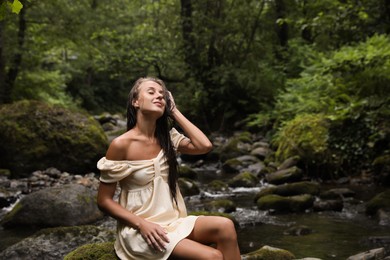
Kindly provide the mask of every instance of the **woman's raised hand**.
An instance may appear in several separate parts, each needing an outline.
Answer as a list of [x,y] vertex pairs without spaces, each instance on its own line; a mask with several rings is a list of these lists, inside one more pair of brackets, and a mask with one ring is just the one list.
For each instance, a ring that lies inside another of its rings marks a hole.
[[166,234],[168,233],[160,226],[151,222],[144,220],[140,225],[138,230],[142,236],[149,246],[150,246],[156,250],[161,251],[165,251],[166,246],[164,244],[169,243],[169,239]]
[[169,99],[171,103],[170,108],[169,108],[172,113],[176,107],[176,105],[172,94],[169,90],[168,92],[168,99]]

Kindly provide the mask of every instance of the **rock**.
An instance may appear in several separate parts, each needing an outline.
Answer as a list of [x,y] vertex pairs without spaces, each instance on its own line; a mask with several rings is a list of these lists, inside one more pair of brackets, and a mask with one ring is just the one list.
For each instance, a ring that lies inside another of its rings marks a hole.
[[197,172],[192,169],[189,166],[185,165],[180,165],[179,169],[179,173],[180,177],[186,178],[194,180],[197,179]]
[[45,169],[51,167],[55,167],[63,171],[68,171],[74,173],[83,173],[95,170],[97,160],[105,154],[108,145],[107,138],[100,124],[91,116],[80,110],[69,110],[63,107],[55,105],[51,105],[36,101],[29,101],[26,100],[4,105],[0,109],[0,139],[3,143],[0,147],[0,168],[10,169],[13,178],[26,177],[34,170]]
[[388,209],[387,211],[383,209],[379,209],[377,213],[377,214],[379,221],[379,225],[384,226],[390,226],[390,212]]
[[243,168],[243,163],[237,159],[236,158],[232,158],[225,161],[222,165],[223,172],[228,174],[237,173]]
[[208,185],[207,183],[207,189],[213,191],[226,191],[228,189],[228,185],[224,182],[219,180],[215,180],[211,181]]
[[114,246],[114,242],[107,242],[103,243],[99,243],[87,244],[82,246],[71,252],[64,257],[64,260],[73,260],[77,259],[90,260],[94,260],[98,259],[103,260],[110,260],[110,259],[114,260],[118,259],[115,252]]
[[259,179],[255,176],[252,174],[248,172],[242,172],[229,181],[228,184],[231,187],[255,187],[259,183]]
[[284,170],[290,168],[294,166],[296,166],[300,159],[300,157],[298,156],[295,156],[288,158],[279,165],[277,169],[280,170]]
[[373,260],[379,260],[384,259],[385,255],[385,251],[384,248],[375,248],[377,249],[372,249],[368,251],[364,252],[348,257],[347,260],[364,260],[368,259]]
[[222,162],[224,162],[229,159],[237,157],[241,155],[247,154],[247,152],[240,149],[240,143],[242,143],[242,142],[239,137],[236,137],[236,136],[229,139],[226,144],[220,146],[215,149],[214,148],[214,152],[219,154],[219,157]]
[[337,199],[335,200],[315,200],[313,204],[313,210],[316,211],[338,211],[338,212],[342,211],[343,207],[343,202],[341,199]]
[[263,189],[255,196],[255,200],[256,200],[263,196],[271,194],[274,194],[282,196],[288,196],[299,195],[303,194],[318,195],[320,191],[320,187],[319,183],[315,182],[303,181],[305,182],[287,183],[281,185],[273,186],[271,186]]
[[45,227],[66,226],[81,225],[95,222],[103,217],[103,213],[98,208],[96,202],[96,192],[79,184],[71,184],[58,187],[47,188],[27,195],[20,200],[15,206],[1,221],[1,225],[7,228],[17,226],[34,226]]
[[390,154],[386,154],[378,157],[373,161],[373,165],[375,173],[375,176],[378,182],[385,186],[390,186]]
[[248,165],[249,166],[245,168],[245,171],[247,171],[253,174],[254,176],[261,177],[263,171],[265,167],[265,165],[262,161],[256,163]]
[[106,229],[94,226],[75,226],[73,227],[63,227],[43,229],[32,236],[24,239],[21,241],[7,248],[0,253],[0,259],[17,260],[43,259],[48,260],[52,260],[63,259],[64,256],[73,250],[87,243],[102,242],[112,241],[116,238],[114,232]]
[[256,148],[249,153],[254,156],[255,156],[261,160],[264,160],[270,153],[270,149],[265,147],[260,147]]
[[307,209],[311,208],[313,205],[314,198],[312,195],[306,194],[286,197],[272,194],[273,195],[267,195],[258,199],[257,204],[258,208],[262,210],[272,210],[278,213],[299,212],[303,212]]
[[208,202],[206,205],[205,203],[205,209],[208,211],[226,213],[230,213],[236,211],[236,206],[234,202],[230,200],[226,199],[219,199]]
[[381,193],[380,193],[373,198],[369,201],[367,202],[366,207],[366,214],[370,215],[374,215],[377,214],[378,210],[381,209],[388,211],[390,210],[390,189],[389,189],[385,191]]
[[320,194],[320,198],[325,199],[342,199],[346,198],[353,197],[355,196],[355,192],[347,188],[335,188],[323,192]]
[[282,233],[285,235],[299,236],[311,234],[312,232],[312,230],[308,227],[304,225],[300,225],[298,226],[294,226],[289,228],[285,231]]
[[273,247],[269,246],[263,246],[263,247],[255,251],[242,255],[242,260],[286,260],[295,259],[295,256],[290,252],[286,250]]
[[185,178],[179,178],[178,180],[178,184],[180,188],[181,192],[183,196],[189,196],[198,195],[200,192],[200,190],[197,184],[192,180]]
[[266,181],[271,184],[280,184],[299,181],[302,179],[302,170],[295,166],[284,170],[282,170],[267,174],[265,177]]

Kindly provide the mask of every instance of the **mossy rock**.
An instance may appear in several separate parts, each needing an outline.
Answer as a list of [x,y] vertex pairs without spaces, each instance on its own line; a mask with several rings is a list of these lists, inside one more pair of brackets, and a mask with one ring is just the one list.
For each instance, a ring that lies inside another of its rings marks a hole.
[[214,211],[226,213],[230,213],[236,211],[236,206],[234,202],[230,200],[226,199],[218,199],[209,202],[206,204],[205,205],[206,210],[210,211]]
[[299,155],[302,160],[306,162],[315,161],[323,161],[325,157],[325,154],[328,150],[329,126],[329,122],[325,116],[318,114],[301,114],[287,122],[278,133],[277,138],[275,138],[275,143],[278,147],[275,155],[278,161],[283,161],[292,156]]
[[200,192],[200,190],[198,186],[193,180],[186,178],[179,178],[178,180],[178,184],[180,188],[181,192],[183,196],[189,196],[198,195]]
[[257,200],[257,205],[259,209],[264,210],[272,210],[278,213],[299,212],[303,212],[307,209],[311,208],[313,206],[314,198],[312,195],[306,194],[286,197],[272,194],[262,197]]
[[266,181],[272,184],[280,184],[299,181],[303,178],[303,174],[301,169],[295,166],[284,170],[280,170],[272,173],[267,174],[265,177]]
[[54,167],[63,171],[80,174],[96,170],[96,163],[99,158],[104,155],[108,145],[107,138],[101,126],[94,118],[83,111],[79,110],[70,110],[60,106],[48,104],[36,101],[29,101],[25,100],[1,106],[0,111],[0,140],[2,140],[2,145],[0,148],[0,168],[10,169],[12,177],[20,177],[27,176],[33,171],[46,169],[50,167]]
[[263,247],[255,251],[246,254],[242,256],[242,260],[288,260],[295,259],[295,256],[290,252],[286,250],[268,246],[263,246]]
[[243,172],[237,175],[232,179],[228,183],[230,187],[254,187],[258,184],[259,180],[257,177],[252,174],[248,172]]
[[259,198],[262,196],[270,194],[274,194],[282,196],[291,196],[303,194],[318,195],[320,192],[320,186],[318,182],[302,181],[304,182],[289,183],[267,188],[263,191],[259,192],[258,197]]
[[207,183],[207,189],[211,190],[212,191],[226,191],[228,189],[228,185],[224,182],[220,180],[215,180],[211,181],[208,185]]
[[387,211],[390,211],[390,189],[389,189],[377,195],[368,202],[367,201],[366,208],[366,213],[369,215],[375,215],[379,209],[383,209]]
[[239,143],[241,143],[240,138],[238,137],[231,137],[226,144],[215,149],[214,149],[219,155],[220,160],[223,162],[224,162],[229,159],[237,157],[243,154],[240,150],[239,147]]
[[197,172],[192,169],[189,167],[185,165],[181,165],[179,168],[179,171],[180,177],[186,178],[194,180],[197,179]]
[[116,255],[114,247],[114,242],[107,242],[103,243],[99,243],[87,244],[82,246],[71,252],[64,257],[64,260],[114,260],[119,259]]
[[243,163],[243,162],[235,158],[232,158],[225,161],[222,166],[223,172],[229,174],[234,173],[238,173],[240,168],[242,167]]

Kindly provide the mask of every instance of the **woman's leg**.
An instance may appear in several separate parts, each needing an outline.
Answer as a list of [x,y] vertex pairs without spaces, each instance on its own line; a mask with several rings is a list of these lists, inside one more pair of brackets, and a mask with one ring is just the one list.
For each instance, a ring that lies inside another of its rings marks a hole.
[[[212,216],[202,216],[197,219],[192,233],[188,236],[186,240],[193,240],[194,242],[198,242],[205,245],[216,244],[216,247],[220,253],[222,253],[224,260],[236,260],[241,259],[237,239],[236,231],[233,223],[230,219],[222,217]],[[185,253],[185,251],[190,249],[181,245],[182,241],[174,248],[173,255],[179,252]],[[216,250],[211,247],[206,246],[210,249]],[[198,248],[194,251],[200,251]]]
[[192,260],[190,259],[197,260],[201,259],[204,260],[224,260],[222,253],[218,250],[209,246],[208,246],[187,238],[182,240],[177,244],[169,258],[171,260]]

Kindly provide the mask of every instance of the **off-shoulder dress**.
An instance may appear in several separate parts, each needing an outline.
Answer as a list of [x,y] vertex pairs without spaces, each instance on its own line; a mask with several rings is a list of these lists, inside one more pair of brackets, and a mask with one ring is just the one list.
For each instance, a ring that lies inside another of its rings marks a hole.
[[[166,159],[162,150],[161,150],[156,158],[148,160],[139,160],[135,161],[123,160],[119,161],[109,160],[104,157],[98,161],[97,166],[101,173],[99,181],[107,183],[119,182],[121,190],[119,197],[118,203],[131,212],[149,221],[160,225],[167,230],[167,235],[170,241],[166,246],[166,250],[162,252],[152,249],[146,242],[138,231],[117,221],[117,229],[116,240],[114,245],[117,256],[121,259],[166,259],[169,257],[177,243],[188,236],[193,230],[197,216],[187,216],[187,213],[184,201],[179,189],[177,187],[177,205],[172,199],[168,183],[168,165]],[[174,127],[170,132],[171,140],[176,150],[181,141],[186,137],[178,132]]]

